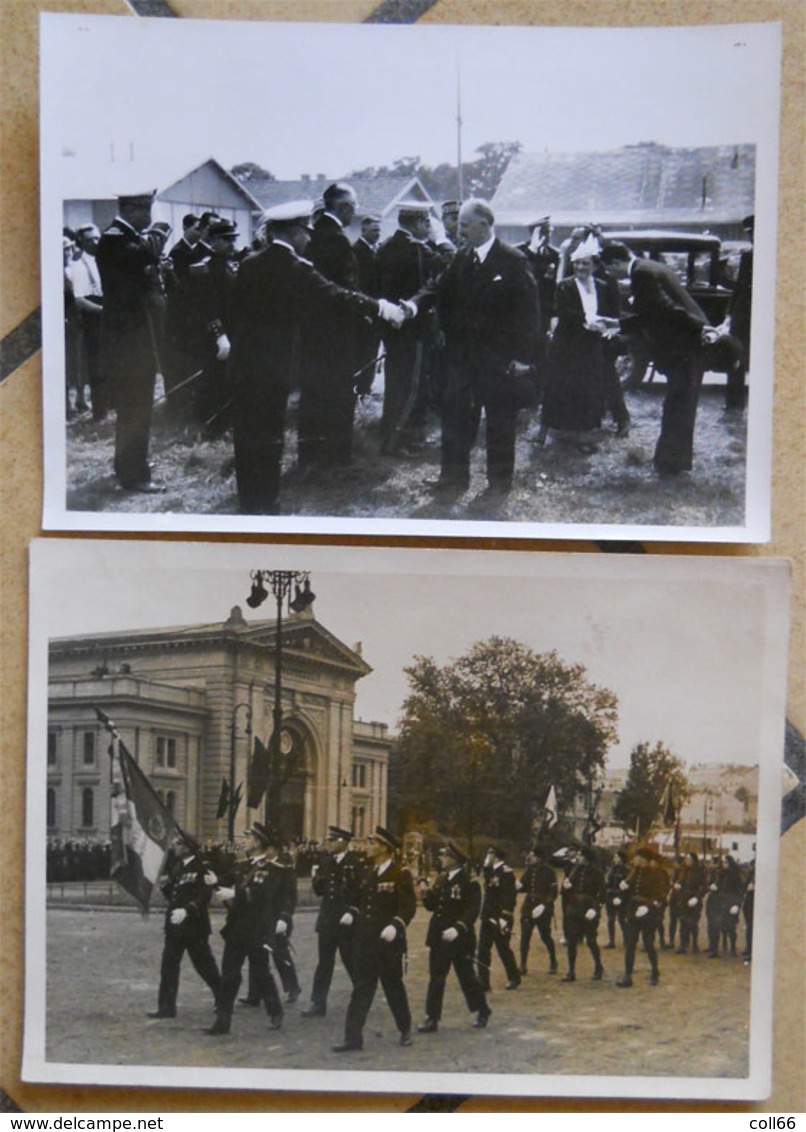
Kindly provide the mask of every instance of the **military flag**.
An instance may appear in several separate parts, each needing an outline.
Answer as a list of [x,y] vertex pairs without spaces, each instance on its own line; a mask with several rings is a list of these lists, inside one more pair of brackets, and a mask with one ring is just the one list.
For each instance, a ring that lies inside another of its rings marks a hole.
[[558,822],[558,808],[555,787],[551,785],[544,804],[546,826],[550,829]]
[[230,802],[230,788],[228,780],[222,777],[222,783],[216,813],[216,819],[220,819],[224,817],[228,810]]
[[677,816],[677,811],[674,800],[672,782],[668,779],[660,800],[659,805],[658,816],[664,825],[670,826],[675,824]]
[[112,737],[109,751],[113,766],[119,769],[119,780],[113,775],[110,829],[112,857],[109,874],[137,900],[144,912],[148,911],[151,896],[163,867],[168,850],[174,838],[182,834],[173,816],[160,800],[147,778],[127,749],[111,719],[96,706],[96,714]]
[[250,809],[255,809],[259,806],[268,785],[269,777],[269,751],[256,735],[254,742],[254,751],[249,773],[248,786],[247,804]]

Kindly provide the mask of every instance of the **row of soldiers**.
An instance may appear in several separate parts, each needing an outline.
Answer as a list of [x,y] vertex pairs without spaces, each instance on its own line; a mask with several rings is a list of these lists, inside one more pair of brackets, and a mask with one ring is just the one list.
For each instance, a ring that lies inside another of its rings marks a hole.
[[[656,985],[660,978],[656,938],[661,933],[661,947],[672,945],[679,924],[679,953],[697,949],[698,924],[704,906],[707,921],[709,954],[717,957],[721,943],[735,954],[738,913],[743,908],[746,921],[748,960],[752,941],[753,878],[745,878],[730,857],[704,871],[694,853],[679,861],[672,872],[652,846],[639,846],[630,857],[618,853],[605,873],[594,846],[564,847],[555,853],[536,845],[520,878],[507,863],[505,851],[494,845],[488,847],[478,880],[465,853],[451,840],[438,850],[439,870],[433,882],[426,876],[417,881],[400,859],[400,842],[385,828],[378,826],[363,852],[353,848],[351,832],[331,825],[326,850],[312,872],[312,891],[322,899],[315,926],[318,951],[309,1004],[301,1013],[306,1018],[325,1017],[337,956],[353,985],[338,1053],[362,1049],[364,1025],[380,982],[403,1046],[412,1044],[413,1021],[404,979],[408,927],[420,901],[430,917],[425,940],[429,953],[429,977],[421,1033],[435,1033],[440,1026],[447,976],[454,970],[475,1029],[486,1029],[492,1012],[488,1001],[494,950],[505,968],[507,990],[516,991],[526,973],[531,940],[536,930],[549,955],[549,974],[558,972],[557,949],[553,934],[555,904],[559,898],[568,965],[562,982],[575,982],[578,951],[584,943],[594,959],[594,981],[605,975],[596,934],[606,916],[609,948],[614,948],[617,924],[624,939],[624,971],[616,985],[630,988],[639,943],[643,944],[650,967],[649,983]],[[282,1029],[284,1010],[275,970],[288,1004],[302,994],[291,945],[297,898],[296,876],[277,833],[256,821],[248,832],[247,855],[228,876],[218,877],[191,838],[179,838],[162,884],[167,904],[158,1007],[151,1017],[175,1017],[181,960],[185,951],[215,997],[216,1018],[208,1034],[229,1034],[245,962],[248,966],[248,990],[241,1003],[265,1007],[271,1029]],[[221,971],[211,951],[209,906],[214,899],[227,909]],[[524,894],[520,910],[520,965],[513,950],[517,895]],[[669,944],[662,935],[666,904],[670,909]]]

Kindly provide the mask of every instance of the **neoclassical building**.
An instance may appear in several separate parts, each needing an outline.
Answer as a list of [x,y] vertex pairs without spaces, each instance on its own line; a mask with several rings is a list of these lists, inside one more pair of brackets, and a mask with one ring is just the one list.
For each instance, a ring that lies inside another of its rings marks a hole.
[[[109,831],[111,803],[111,764],[108,734],[96,718],[95,705],[113,719],[121,738],[181,826],[201,838],[226,839],[228,819],[216,817],[223,778],[242,784],[244,799],[236,817],[236,835],[262,813],[246,809],[246,785],[255,737],[269,745],[275,689],[275,621],[247,622],[237,605],[224,622],[147,630],[123,631],[52,639],[49,648],[47,830],[51,837],[105,839]],[[322,840],[329,823],[351,827],[359,838],[386,821],[389,738],[386,725],[355,719],[356,683],[372,671],[361,655],[360,644],[348,648],[307,611],[289,615],[282,624],[282,748],[292,756],[293,773],[282,789],[282,824],[287,836]]]

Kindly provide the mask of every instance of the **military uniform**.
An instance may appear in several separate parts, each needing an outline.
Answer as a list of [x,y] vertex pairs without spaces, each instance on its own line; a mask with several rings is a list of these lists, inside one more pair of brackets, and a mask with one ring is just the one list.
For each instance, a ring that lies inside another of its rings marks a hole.
[[353,928],[341,925],[340,921],[345,912],[358,901],[358,885],[363,863],[357,853],[348,849],[342,854],[327,856],[319,866],[312,880],[313,892],[322,899],[315,927],[318,940],[318,961],[314,975],[311,996],[311,1014],[325,1015],[328,995],[334,971],[336,952],[340,955],[343,964],[352,982],[353,962],[352,956],[354,935]]
[[709,885],[710,890],[706,907],[708,930],[708,948],[710,957],[714,957],[718,954],[721,941],[723,951],[730,949],[731,956],[736,956],[738,922],[744,893],[744,887],[740,870],[732,858],[728,858],[712,872]]
[[[373,1001],[379,980],[398,1029],[403,1037],[411,1031],[411,1015],[403,975],[403,963],[407,948],[406,929],[416,910],[416,899],[412,878],[408,869],[391,860],[383,867],[368,866],[363,870],[357,895],[357,905],[350,909],[355,919],[355,936],[353,952],[353,990],[347,1010],[344,1049],[361,1049],[363,1042],[363,1028]],[[382,940],[381,933],[390,925],[395,928],[395,939],[389,942]]]
[[563,881],[563,929],[567,945],[568,971],[563,981],[574,981],[578,945],[582,940],[586,943],[594,960],[594,979],[601,979],[603,971],[597,937],[601,908],[606,894],[604,874],[592,861],[583,861],[573,867]]
[[554,905],[558,892],[556,875],[553,868],[541,861],[528,864],[517,885],[517,889],[525,894],[520,911],[520,974],[527,974],[528,957],[531,937],[535,926],[550,958],[550,973],[555,973],[557,969],[556,951],[552,933],[552,924],[554,912]]
[[191,855],[175,862],[159,885],[166,900],[166,910],[164,928],[165,938],[162,956],[157,1017],[175,1017],[182,956],[187,952],[196,971],[209,987],[215,997],[220,989],[221,977],[209,943],[211,928],[208,908],[213,887],[205,881],[206,867],[197,855]]
[[706,887],[705,871],[698,860],[686,860],[679,878],[681,907],[680,916],[680,926],[678,954],[685,954],[690,946],[693,953],[699,952],[698,938],[699,924],[703,907],[703,899]]
[[[423,893],[423,906],[432,913],[426,936],[426,945],[429,949],[429,979],[425,1008],[428,1023],[420,1029],[434,1029],[441,1018],[446,978],[453,966],[469,1011],[481,1014],[481,1026],[490,1014],[484,991],[474,968],[474,956],[476,941],[474,926],[479,914],[481,899],[480,885],[470,875],[466,867],[459,866],[438,875],[433,886]],[[458,934],[454,940],[445,940],[442,933],[453,928]]]
[[623,859],[616,858],[608,870],[605,877],[606,895],[605,899],[607,919],[608,942],[606,946],[609,950],[615,947],[615,927],[617,921],[622,929],[622,936],[624,929],[625,901],[624,893],[621,887],[621,882],[626,879],[629,871]]
[[627,899],[624,930],[625,946],[625,973],[618,985],[631,986],[637,941],[641,937],[651,968],[650,982],[656,983],[659,977],[658,960],[655,945],[655,935],[662,917],[669,886],[669,878],[663,866],[634,868],[622,883]]
[[508,980],[508,986],[513,989],[520,984],[520,976],[511,944],[516,898],[516,882],[513,870],[501,861],[497,866],[485,867],[483,875],[484,889],[480,921],[478,955],[479,978],[484,991],[490,991],[491,959],[493,944],[503,964]]

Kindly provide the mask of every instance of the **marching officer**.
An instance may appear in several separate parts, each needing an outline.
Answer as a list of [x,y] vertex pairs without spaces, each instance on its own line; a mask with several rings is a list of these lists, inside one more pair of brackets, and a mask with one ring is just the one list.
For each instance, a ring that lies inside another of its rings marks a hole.
[[352,953],[354,933],[353,925],[341,925],[342,917],[357,900],[362,861],[358,853],[350,849],[352,834],[343,828],[331,825],[328,830],[326,854],[319,865],[313,866],[312,885],[314,893],[322,898],[315,928],[318,939],[318,963],[314,974],[310,1007],[302,1011],[302,1017],[325,1016],[337,951],[351,982],[353,977]]
[[213,888],[217,881],[216,875],[208,870],[200,855],[200,846],[187,834],[176,837],[172,845],[167,871],[160,884],[166,903],[164,930],[165,938],[162,957],[157,1010],[148,1014],[153,1018],[174,1018],[176,1013],[181,961],[186,950],[195,969],[216,997],[220,988],[221,978],[209,941],[211,926],[208,910]]
[[669,935],[667,947],[673,949],[678,932],[682,935],[681,917],[685,906],[685,902],[682,893],[682,884],[685,870],[684,859],[683,855],[677,855],[675,861],[675,867],[672,874],[668,900],[669,916]]
[[685,856],[679,881],[680,885],[680,900],[681,904],[679,942],[676,954],[686,954],[690,945],[692,953],[699,953],[698,937],[699,925],[703,907],[703,899],[706,888],[705,872],[696,853],[692,851]]
[[628,897],[625,918],[624,934],[625,940],[625,973],[615,984],[620,987],[631,987],[636,948],[640,936],[651,966],[650,985],[657,985],[659,978],[658,960],[655,945],[655,935],[662,917],[669,886],[669,879],[659,854],[648,847],[641,847],[636,851],[631,872],[622,883],[623,890]]
[[755,874],[755,860],[753,860],[749,868],[742,904],[742,912],[745,924],[745,949],[743,953],[743,958],[746,965],[750,963],[752,956],[753,922],[754,908]]
[[416,899],[412,877],[408,869],[400,865],[396,859],[400,844],[394,836],[379,825],[369,839],[368,865],[363,871],[355,905],[350,907],[341,918],[342,927],[354,927],[355,937],[353,952],[353,991],[348,1005],[343,1042],[332,1049],[339,1054],[363,1048],[363,1029],[380,980],[388,1004],[400,1034],[400,1046],[411,1046],[411,1014],[403,978],[403,965],[407,947],[406,928],[416,912]]
[[417,1030],[422,1033],[436,1033],[441,1018],[446,979],[452,966],[455,971],[469,1011],[477,1015],[472,1026],[477,1029],[485,1028],[491,1013],[484,991],[474,968],[475,937],[475,923],[478,918],[481,902],[481,891],[478,882],[472,878],[467,867],[468,859],[453,842],[448,841],[438,852],[440,872],[433,886],[427,887],[423,893],[423,906],[432,913],[425,944],[429,949],[429,981],[426,998],[426,1018]]
[[622,851],[617,851],[614,855],[613,860],[605,876],[606,894],[605,900],[607,917],[608,942],[604,949],[615,949],[615,927],[617,921],[621,928],[623,937],[624,927],[625,898],[621,886],[621,882],[626,879],[629,871],[626,864],[626,854]]
[[527,856],[527,866],[516,886],[517,891],[524,892],[524,897],[520,911],[520,975],[526,975],[531,936],[535,926],[548,953],[550,962],[549,973],[554,975],[557,971],[556,949],[552,934],[554,907],[558,892],[557,879],[553,868],[544,862],[544,852],[540,846],[535,846]]
[[604,974],[597,938],[602,903],[605,898],[605,882],[603,873],[595,862],[595,855],[591,847],[585,846],[571,855],[572,867],[563,881],[563,930],[567,945],[568,971],[561,981],[572,982],[577,978],[575,970],[578,945],[582,940],[586,943],[594,960],[593,980],[601,980]]
[[[293,932],[293,915],[296,909],[298,894],[298,888],[293,862],[286,854],[280,837],[273,834],[271,843],[267,846],[266,867],[269,871],[268,888],[268,900],[272,910],[271,922],[273,926],[269,939],[269,950],[280,978],[286,1001],[291,1004],[297,1001],[301,990],[291,952],[291,936]],[[245,1005],[258,1006],[261,1001],[256,959],[250,956],[249,968],[248,995],[238,1001]]]
[[514,872],[505,862],[505,853],[494,845],[487,849],[483,867],[484,891],[481,912],[477,959],[480,981],[485,993],[490,991],[491,958],[493,944],[504,966],[508,981],[505,989],[514,990],[519,987],[521,979],[511,945],[516,899],[516,884]]
[[283,1012],[275,980],[269,966],[269,955],[275,935],[277,921],[282,911],[276,907],[276,896],[279,889],[267,857],[267,850],[277,840],[262,823],[255,821],[248,833],[247,860],[243,871],[232,887],[219,887],[218,894],[228,909],[227,919],[221,934],[225,941],[216,1021],[207,1033],[216,1035],[229,1033],[233,1008],[240,984],[243,964],[247,958],[253,965],[257,991],[269,1017],[271,1029],[281,1029]]

